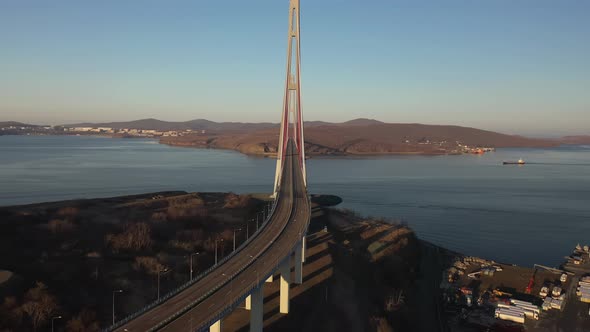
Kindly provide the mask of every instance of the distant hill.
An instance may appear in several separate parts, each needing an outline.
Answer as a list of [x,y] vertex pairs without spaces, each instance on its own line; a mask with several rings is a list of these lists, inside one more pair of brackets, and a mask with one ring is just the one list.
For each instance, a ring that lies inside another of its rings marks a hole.
[[[312,155],[324,155],[329,154],[344,155],[383,154],[410,153],[437,154],[451,153],[459,149],[458,144],[473,146],[490,147],[545,147],[559,145],[558,141],[527,138],[520,136],[509,135],[467,127],[414,124],[392,124],[366,119],[360,119],[337,124],[314,123],[305,128],[306,151]],[[276,128],[270,128],[238,134],[204,135],[192,135],[181,137],[162,138],[161,142],[165,144],[198,147],[232,149],[249,154],[275,154],[277,149],[278,133]]]
[[28,124],[14,121],[3,121],[5,122],[0,122],[0,128],[5,128],[13,126],[16,127],[40,127],[37,125]]
[[590,144],[590,135],[578,135],[576,136],[566,136],[561,138],[560,141],[564,144]]
[[362,118],[358,118],[358,119],[351,120],[340,124],[340,125],[351,126],[362,126],[377,125],[384,124],[386,123],[377,120],[371,119]]
[[96,123],[81,123],[64,125],[64,127],[107,127],[119,129],[127,128],[130,129],[152,129],[160,131],[169,131],[173,130],[182,131],[190,129],[191,130],[199,131],[203,130],[215,132],[235,132],[257,130],[267,128],[278,127],[278,124],[270,123],[252,123],[230,122],[215,122],[203,119],[198,119],[182,122],[172,122],[155,119],[143,119],[134,121],[122,122]]
[[[152,129],[161,131],[180,130],[184,131],[188,129],[196,131],[204,130],[217,133],[228,132],[247,132],[270,128],[277,128],[279,123],[253,123],[231,122],[216,122],[203,119],[198,119],[182,122],[171,122],[150,118],[125,122],[91,123],[82,123],[62,125],[65,127],[106,127],[120,129],[126,128],[131,129]],[[369,119],[357,119],[341,123],[333,123],[321,121],[309,121],[304,123],[306,127],[314,127],[330,125],[338,125],[342,126],[357,125],[364,125],[383,124],[383,122]]]
[[[310,154],[373,154],[418,153],[436,154],[457,152],[461,149],[460,145],[487,147],[547,147],[562,144],[590,144],[590,136],[569,136],[559,139],[536,139],[461,126],[387,123],[372,119],[361,118],[339,123],[333,123],[322,121],[311,121],[305,122],[306,151]],[[64,127],[108,127],[118,129],[152,129],[160,131],[184,131],[189,129],[200,133],[181,137],[167,137],[160,139],[163,144],[200,147],[232,149],[251,154],[275,154],[278,138],[278,123],[217,122],[201,119],[179,122],[164,121],[151,118],[127,122],[83,123],[64,125]],[[31,126],[15,122],[0,122],[0,125]],[[204,135],[199,131],[205,131]]]
[[307,139],[343,149],[349,149],[354,145],[370,143],[396,146],[407,141],[420,143],[431,142],[443,142],[454,143],[458,142],[472,146],[509,147],[525,146],[530,147],[553,145],[552,141],[535,139],[512,135],[508,135],[490,131],[467,127],[444,125],[404,124],[382,123],[374,123],[366,125],[338,126],[327,126],[314,128],[306,131]]

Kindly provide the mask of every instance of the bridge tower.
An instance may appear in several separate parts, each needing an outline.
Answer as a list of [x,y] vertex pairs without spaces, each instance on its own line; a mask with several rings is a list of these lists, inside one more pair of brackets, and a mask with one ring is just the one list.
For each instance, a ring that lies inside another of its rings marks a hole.
[[295,143],[300,167],[301,167],[305,183],[306,184],[306,176],[303,128],[303,119],[301,110],[300,73],[300,21],[299,0],[290,0],[287,57],[284,102],[282,111],[279,142],[277,153],[277,161],[274,188],[274,196],[277,194],[288,142],[291,137]]

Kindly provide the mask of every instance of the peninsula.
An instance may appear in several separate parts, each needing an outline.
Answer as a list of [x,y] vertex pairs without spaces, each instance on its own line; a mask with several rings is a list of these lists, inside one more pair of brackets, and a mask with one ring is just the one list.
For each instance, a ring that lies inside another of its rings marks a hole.
[[[562,144],[572,144],[585,141],[579,137],[567,137],[560,139],[536,139],[461,126],[394,123],[387,123],[370,119],[357,119],[341,123],[334,123],[315,121],[306,122],[306,151],[309,156],[357,156],[403,154],[424,154],[428,155],[478,153],[504,147],[550,147]],[[159,139],[162,144],[185,147],[235,150],[245,154],[274,157],[277,149],[278,123],[215,122],[201,119],[183,122],[170,122],[153,119],[144,119],[130,122],[84,123],[55,126],[44,126],[32,125],[15,122],[0,122],[0,135],[97,135],[132,138],[137,137],[147,137]]]

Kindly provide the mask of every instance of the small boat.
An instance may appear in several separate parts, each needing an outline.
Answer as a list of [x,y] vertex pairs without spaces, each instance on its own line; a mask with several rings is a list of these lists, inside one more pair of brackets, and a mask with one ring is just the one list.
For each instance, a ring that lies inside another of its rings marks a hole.
[[503,161],[503,164],[506,165],[524,165],[525,163],[526,162],[522,159],[517,160],[519,161]]

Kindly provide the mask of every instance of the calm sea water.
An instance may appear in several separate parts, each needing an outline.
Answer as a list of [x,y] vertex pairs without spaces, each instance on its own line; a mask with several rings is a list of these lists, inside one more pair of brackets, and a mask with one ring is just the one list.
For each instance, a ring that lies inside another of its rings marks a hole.
[[[317,158],[308,160],[308,179],[310,192],[340,195],[344,200],[343,207],[354,209],[363,214],[401,219],[409,223],[422,238],[458,251],[506,262],[528,265],[535,263],[557,266],[577,243],[590,243],[590,146],[572,146],[549,149],[504,149],[481,156],[400,156],[364,159],[339,159]],[[256,192],[270,192],[273,183],[275,160],[249,157],[232,151],[208,150],[168,147],[153,140],[88,137],[58,137],[0,136],[0,206],[77,198],[90,198],[168,190]],[[502,166],[501,160],[515,160],[522,157],[529,163],[525,166]]]

